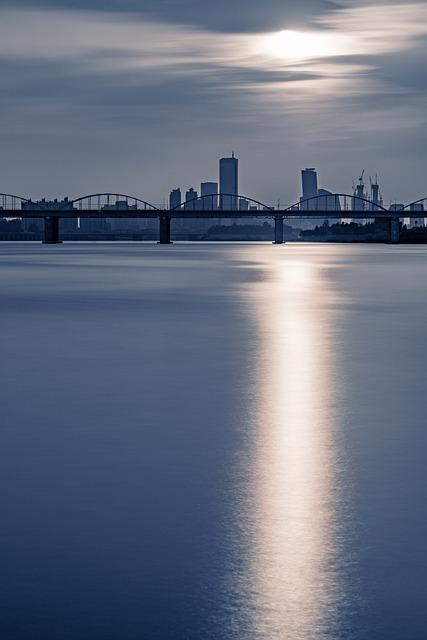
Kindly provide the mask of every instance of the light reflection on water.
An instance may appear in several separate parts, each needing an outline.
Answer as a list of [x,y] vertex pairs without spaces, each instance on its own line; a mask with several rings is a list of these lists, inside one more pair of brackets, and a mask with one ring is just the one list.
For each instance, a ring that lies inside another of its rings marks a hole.
[[0,563],[2,567],[0,636],[12,640],[28,639],[155,640],[397,640],[424,638],[427,513],[425,401],[427,251],[424,247],[220,245],[65,244],[59,248],[7,243],[0,247],[2,410],[0,453],[1,514]]
[[337,511],[340,507],[340,477],[338,444],[335,439],[336,419],[334,408],[337,375],[334,348],[330,339],[329,325],[333,320],[324,303],[334,304],[336,295],[325,271],[311,261],[290,260],[285,258],[266,265],[267,279],[248,294],[259,336],[255,382],[257,389],[251,412],[252,427],[254,436],[249,483],[253,488],[248,491],[247,578],[252,614],[253,637],[259,638],[307,640],[330,637],[337,607],[345,597],[345,575],[340,571],[341,531],[337,522]]

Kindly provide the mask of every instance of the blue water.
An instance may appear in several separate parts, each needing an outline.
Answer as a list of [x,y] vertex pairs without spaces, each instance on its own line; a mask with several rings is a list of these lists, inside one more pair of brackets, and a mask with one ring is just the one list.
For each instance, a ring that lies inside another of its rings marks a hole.
[[0,638],[7,640],[136,640],[327,640],[420,640],[426,637],[427,433],[425,414],[427,342],[427,249],[422,247],[350,245],[178,244],[168,247],[145,244],[65,244],[59,247],[3,242],[0,247],[1,344],[0,527]]

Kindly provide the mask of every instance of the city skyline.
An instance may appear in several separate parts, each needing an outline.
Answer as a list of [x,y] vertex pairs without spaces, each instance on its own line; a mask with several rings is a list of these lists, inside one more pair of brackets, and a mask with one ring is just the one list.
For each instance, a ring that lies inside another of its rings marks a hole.
[[110,189],[143,193],[151,202],[168,196],[166,185],[204,182],[216,173],[216,158],[235,150],[246,161],[240,189],[243,194],[256,192],[261,200],[299,196],[294,167],[315,166],[321,169],[323,182],[345,192],[364,166],[368,175],[380,169],[380,179],[390,200],[408,201],[424,182],[425,79],[420,62],[425,57],[427,8],[422,2],[348,3],[342,6],[323,1],[291,2],[266,1],[261,10],[259,3],[238,1],[231,13],[224,1],[211,6],[190,1],[175,8],[160,2],[124,2],[24,0],[18,6],[3,2],[0,8],[0,67],[3,98],[0,108],[0,133],[2,140],[0,174],[9,191],[25,195],[54,197]]
[[[237,197],[257,200],[258,194],[254,193],[242,192],[239,188],[240,181],[239,164],[239,159],[233,150],[230,155],[217,159],[217,174],[201,180],[191,180],[179,185],[175,183],[172,189],[164,188],[168,195],[156,198],[149,204],[162,208],[168,208],[173,209],[200,198],[205,198],[206,207],[210,209],[214,208],[231,209],[242,207],[237,202],[233,202],[233,194]],[[326,189],[318,186],[320,181],[324,184],[322,176],[316,167],[306,167],[300,169],[300,178],[295,181],[300,186],[291,191],[297,193],[294,200],[286,196],[275,200],[270,196],[264,200],[259,199],[258,204],[276,208],[286,208],[293,205],[318,196],[324,196],[327,209],[328,197],[337,194],[355,195],[360,201],[364,199],[375,204],[386,205],[390,208],[395,208],[401,205],[408,205],[426,199],[426,195],[413,195],[408,199],[383,197],[384,193],[382,187],[379,183],[379,173],[375,172],[369,176],[364,168],[358,178],[352,178],[352,186],[345,189],[339,189],[331,185]],[[37,196],[20,193],[12,194],[11,190],[5,189],[2,193],[36,202],[48,201],[54,204],[58,202],[67,202],[80,197],[101,193],[120,194],[119,190],[99,191],[90,190],[84,194],[63,194],[51,196],[45,193]],[[122,191],[121,196],[132,199],[132,197],[145,199],[145,194],[132,190],[125,195]],[[218,196],[218,202],[214,204],[215,196]]]

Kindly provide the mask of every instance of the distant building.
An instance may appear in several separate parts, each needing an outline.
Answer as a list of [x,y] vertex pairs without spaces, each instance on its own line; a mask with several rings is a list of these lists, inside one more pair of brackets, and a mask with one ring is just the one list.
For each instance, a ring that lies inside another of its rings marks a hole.
[[366,201],[368,197],[365,190],[364,177],[364,170],[362,173],[355,188],[353,189],[352,208],[353,211],[364,211],[366,207]]
[[301,171],[302,195],[300,198],[300,208],[304,211],[314,211],[319,208],[319,203],[316,197],[319,195],[319,190],[317,184],[317,170],[313,167],[309,167]]
[[305,200],[316,197],[318,194],[318,182],[317,173],[315,168],[307,168],[301,171],[302,177],[302,196],[301,200]]
[[231,157],[221,158],[219,167],[220,179],[220,209],[225,210],[238,210],[238,159],[235,157],[233,152]]
[[203,199],[200,203],[201,209],[209,211],[214,211],[218,209],[218,182],[202,182],[201,185],[201,195]]
[[319,210],[330,211],[341,211],[341,204],[338,196],[327,190],[323,189],[318,189],[318,196],[317,203],[318,201],[317,207]]
[[[73,210],[73,202],[66,197],[62,200],[55,199],[49,201],[44,198],[42,200],[36,201],[29,200],[22,203],[22,210],[40,209],[45,211],[48,210],[56,211],[61,210]],[[42,231],[44,226],[44,220],[40,218],[27,218],[23,220],[23,227],[25,231],[29,230],[30,228],[36,228],[40,231]],[[61,231],[74,231],[78,229],[78,220],[76,216],[72,218],[62,218],[60,221]]]
[[328,190],[318,188],[318,178],[316,168],[306,168],[301,171],[302,185],[302,195],[300,198],[300,209],[303,211],[341,211],[341,205],[338,197]]
[[190,188],[186,193],[185,198],[185,202],[184,209],[187,210],[195,210],[196,208],[196,203],[194,202],[198,197],[198,193],[192,188]]
[[176,188],[171,191],[169,198],[169,208],[172,210],[180,207],[182,203],[182,199],[181,190],[180,188]]
[[370,198],[371,202],[376,206],[374,207],[382,208],[383,206],[383,199],[381,195],[377,176],[376,177],[374,182],[371,178],[371,194]]
[[[180,208],[182,204],[182,193],[180,188],[175,188],[170,192],[169,199],[169,209],[171,210]],[[180,232],[184,229],[185,225],[185,220],[178,218],[173,220],[173,229]]]
[[[111,231],[116,232],[136,231],[139,230],[140,222],[137,218],[120,218],[116,217],[108,219]],[[127,200],[116,200],[116,202],[111,204],[106,204],[102,207],[102,211],[108,212],[109,210],[130,211],[137,211],[137,204],[130,205]],[[104,226],[101,224],[101,230],[104,230]]]
[[[203,182],[201,185],[201,192],[202,199],[199,200],[196,207],[204,211],[218,211],[218,182]],[[198,219],[193,222],[192,228],[199,233],[206,233],[215,222],[212,218],[207,218],[205,219]]]
[[49,201],[44,198],[42,200],[36,201],[29,200],[22,203],[22,209],[40,209],[44,211],[49,210],[73,210],[73,202],[66,197],[62,200],[55,199]]

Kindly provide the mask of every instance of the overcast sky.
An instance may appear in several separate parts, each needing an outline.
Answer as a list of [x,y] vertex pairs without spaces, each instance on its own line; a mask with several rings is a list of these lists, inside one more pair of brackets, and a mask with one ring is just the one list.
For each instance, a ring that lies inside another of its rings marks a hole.
[[300,196],[300,168],[313,165],[319,170],[321,187],[347,192],[364,167],[367,176],[378,173],[386,202],[414,200],[427,194],[426,175],[427,60],[427,3],[385,0],[381,2],[309,0],[69,0],[0,0],[0,191],[35,197],[77,196],[100,191],[129,193],[160,204],[174,186],[197,188],[201,180],[217,179],[219,157],[235,151],[240,160],[240,192],[267,202],[291,203]]

